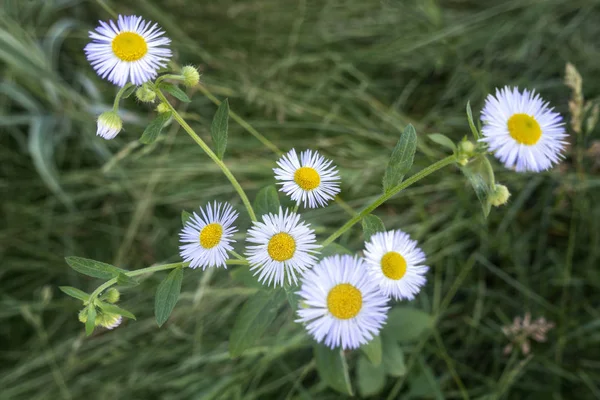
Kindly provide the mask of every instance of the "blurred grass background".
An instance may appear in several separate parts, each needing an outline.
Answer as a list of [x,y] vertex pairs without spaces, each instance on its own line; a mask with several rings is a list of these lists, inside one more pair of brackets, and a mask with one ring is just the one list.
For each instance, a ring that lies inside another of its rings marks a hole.
[[[469,132],[463,108],[469,99],[478,117],[485,95],[505,84],[535,88],[567,117],[570,90],[563,85],[565,62],[575,63],[584,79],[584,95],[591,100],[600,94],[600,3],[595,0],[381,0],[118,1],[44,0],[2,0],[0,14],[0,123],[1,128],[0,321],[0,399],[211,399],[340,398],[319,380],[312,359],[311,342],[289,312],[283,313],[256,347],[234,361],[227,354],[227,338],[239,306],[254,290],[230,278],[229,271],[187,271],[182,296],[168,323],[159,330],[153,318],[153,291],[164,275],[148,276],[140,286],[123,293],[122,303],[139,317],[112,331],[102,331],[87,339],[76,316],[81,304],[57,291],[57,285],[71,285],[90,291],[102,282],[76,274],[63,261],[66,254],[92,258],[130,269],[179,260],[177,242],[181,209],[190,210],[213,199],[230,201],[242,209],[230,185],[211,161],[174,125],[155,144],[145,147],[136,141],[154,112],[130,98],[121,109],[127,127],[113,142],[95,137],[95,116],[110,106],[116,89],[96,76],[81,51],[98,19],[110,19],[109,8],[123,14],[137,14],[158,22],[173,40],[174,62],[199,66],[206,87],[283,150],[317,148],[341,166],[344,198],[357,210],[379,193],[385,161],[405,124],[415,123],[420,139],[415,171],[445,155],[425,137],[437,131],[458,140]],[[541,175],[517,175],[496,165],[497,179],[512,190],[511,201],[484,221],[474,194],[455,166],[441,172],[404,192],[376,211],[388,227],[406,230],[423,244],[431,268],[428,285],[415,302],[417,308],[440,314],[431,340],[404,348],[408,368],[404,377],[388,378],[379,398],[566,399],[600,399],[600,197],[597,152],[587,151],[598,137],[598,127],[589,137],[572,138],[571,156],[560,167]],[[273,182],[271,169],[277,156],[231,120],[226,162],[252,197],[260,187]],[[507,341],[500,328],[527,311],[557,323],[547,343],[534,343],[531,357],[502,354]],[[216,108],[203,94],[195,93],[191,104],[179,106],[194,128],[209,142],[209,124]],[[345,221],[346,211],[336,206],[303,213],[322,238]],[[361,250],[362,235],[358,226],[340,242],[352,250]],[[354,373],[355,356],[350,354],[351,377]],[[439,305],[450,294],[446,308]]]

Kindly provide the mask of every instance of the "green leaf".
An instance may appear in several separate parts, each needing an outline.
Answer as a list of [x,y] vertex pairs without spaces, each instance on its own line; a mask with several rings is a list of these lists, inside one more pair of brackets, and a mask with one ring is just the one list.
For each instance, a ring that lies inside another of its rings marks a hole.
[[86,293],[79,289],[73,287],[67,286],[60,286],[59,289],[64,293],[74,298],[84,301],[84,302],[89,300],[89,294]]
[[225,99],[219,106],[214,116],[211,126],[211,136],[215,147],[215,151],[219,159],[223,159],[227,143],[228,135],[228,128],[229,108],[228,99]]
[[287,300],[290,306],[294,312],[298,309],[298,304],[300,300],[300,298],[298,294],[297,293],[300,287],[296,286],[284,286],[284,288],[286,295]]
[[95,307],[92,305],[90,305],[87,310],[87,319],[85,325],[86,335],[89,336],[93,333],[95,327],[96,311]]
[[132,277],[128,276],[127,275],[123,273],[119,273],[117,277],[117,285],[125,287],[133,287],[139,285],[139,281]]
[[327,257],[335,255],[352,255],[353,253],[349,250],[339,244],[334,242],[335,243],[331,243],[322,249],[321,250],[317,257],[320,260],[326,257]]
[[286,298],[285,292],[282,290],[271,291],[261,290],[249,298],[244,305],[237,316],[230,336],[229,345],[229,352],[232,357],[240,356],[245,350],[251,347],[258,338],[262,337],[265,331],[275,318],[279,309]]
[[137,86],[133,85],[132,85],[126,89],[125,90],[123,93],[121,98],[124,99],[125,99],[131,96],[138,88]]
[[169,93],[174,97],[183,102],[188,103],[191,101],[187,94],[177,86],[173,84],[165,82],[161,82],[159,85],[159,89],[163,89]]
[[256,214],[260,216],[271,213],[275,214],[279,212],[280,204],[276,187],[272,185],[263,188],[258,192],[254,201],[253,208]]
[[333,349],[321,344],[315,344],[314,351],[318,373],[321,378],[327,385],[341,393],[352,396],[353,392],[349,376],[348,368],[343,351],[339,349]]
[[259,282],[256,276],[249,270],[248,266],[240,266],[230,272],[230,276],[235,280],[250,288],[264,289],[264,285]]
[[470,101],[468,101],[466,107],[466,111],[469,125],[472,133],[476,140],[479,140],[481,137],[480,133],[476,127],[474,123],[474,121],[470,104]]
[[101,301],[97,301],[96,304],[104,311],[108,313],[117,314],[127,318],[135,320],[136,318],[133,313],[130,312],[124,309],[113,304],[106,303]]
[[362,227],[363,229],[364,241],[369,241],[372,235],[376,233],[385,231],[385,227],[381,219],[373,215],[368,215],[362,219]]
[[435,376],[431,368],[424,363],[423,360],[420,360],[420,371],[414,375],[411,374],[410,384],[410,388],[407,394],[407,398],[420,398],[443,399],[445,398],[439,385],[439,381]]
[[382,341],[383,355],[382,360],[386,373],[391,376],[396,377],[404,376],[407,372],[403,350],[395,339],[393,335],[382,334]]
[[186,225],[186,224],[188,221],[192,216],[192,214],[184,210],[183,210],[181,214],[181,217],[182,225]]
[[428,135],[429,139],[438,144],[453,151],[457,151],[457,147],[456,145],[451,139],[446,136],[442,134],[436,133]]
[[80,257],[70,256],[65,258],[68,265],[76,271],[85,275],[106,280],[114,278],[120,273],[127,272],[124,270],[116,267],[112,265],[89,259],[82,258]]
[[382,363],[382,342],[380,336],[376,336],[376,337],[366,344],[360,347],[361,351],[365,354],[371,363],[376,366]]
[[156,292],[155,303],[155,314],[157,323],[160,328],[168,319],[178,300],[181,289],[183,274],[183,269],[179,267],[171,271],[168,275],[159,285]]
[[480,155],[461,168],[462,171],[469,181],[474,190],[481,205],[484,216],[486,217],[490,214],[491,205],[489,201],[489,198],[495,185],[495,180],[493,170],[489,161],[484,155]]
[[148,125],[145,129],[139,141],[144,144],[151,144],[156,140],[163,128],[170,118],[172,114],[171,112],[167,112],[163,113],[159,113]]
[[433,327],[434,320],[431,315],[418,309],[406,306],[400,306],[392,309],[388,314],[388,318],[387,323],[384,328],[385,333],[400,342],[411,342],[421,338],[424,333]]
[[417,139],[416,132],[413,126],[410,123],[404,130],[393,151],[384,175],[383,182],[384,193],[388,191],[402,182],[405,174],[409,171],[412,166],[417,144]]
[[376,366],[371,363],[363,356],[358,358],[357,367],[357,384],[361,396],[366,397],[378,394],[385,386],[386,378],[384,366],[380,365]]

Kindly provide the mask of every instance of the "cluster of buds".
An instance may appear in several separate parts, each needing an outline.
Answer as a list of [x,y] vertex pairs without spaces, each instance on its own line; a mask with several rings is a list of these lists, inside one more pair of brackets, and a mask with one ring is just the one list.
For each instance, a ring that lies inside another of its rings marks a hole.
[[[101,309],[97,309],[97,314],[95,320],[95,326],[101,326],[111,330],[119,326],[122,321],[122,316],[118,314],[105,311]],[[114,288],[109,288],[100,298],[100,300],[112,304],[117,303],[120,298],[120,294],[118,290]],[[79,313],[78,317],[80,322],[86,324],[88,317],[88,308],[84,307]]]
[[504,348],[504,354],[510,354],[515,346],[519,347],[524,355],[528,355],[531,351],[531,346],[530,339],[533,339],[538,342],[545,342],[547,338],[546,336],[547,332],[555,326],[553,322],[547,321],[543,316],[533,321],[531,319],[531,315],[528,311],[522,319],[520,316],[515,317],[512,324],[502,327],[502,331],[511,342]]

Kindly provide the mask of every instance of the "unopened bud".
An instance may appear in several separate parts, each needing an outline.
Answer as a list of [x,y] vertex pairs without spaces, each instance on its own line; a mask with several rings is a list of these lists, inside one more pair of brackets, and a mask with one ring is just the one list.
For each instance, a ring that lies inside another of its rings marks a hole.
[[110,288],[103,296],[103,297],[106,301],[110,303],[117,303],[120,297],[120,293],[117,289],[113,288]]
[[496,184],[489,198],[490,204],[497,207],[502,205],[506,203],[510,196],[510,192],[506,186],[500,184]]
[[98,316],[96,320],[96,324],[108,329],[113,329],[120,325],[122,321],[122,316],[115,314],[103,312],[102,314]]
[[472,142],[467,140],[463,140],[458,143],[458,148],[459,152],[468,156],[473,154],[474,150],[475,150],[475,146]]
[[151,88],[144,84],[136,90],[136,98],[142,102],[149,103],[155,102],[154,101],[156,97],[156,94]]
[[200,77],[200,75],[198,71],[195,67],[191,66],[184,66],[181,71],[181,73],[184,78],[183,82],[185,86],[190,87],[192,87],[198,84]]
[[122,127],[122,121],[118,114],[112,111],[102,113],[98,118],[97,125],[97,135],[102,137],[108,140],[112,139],[121,131]]
[[164,113],[170,111],[170,109],[168,105],[166,103],[162,102],[156,107],[156,111],[159,113]]
[[88,307],[84,308],[79,312],[78,317],[79,321],[85,324],[87,321],[87,308]]

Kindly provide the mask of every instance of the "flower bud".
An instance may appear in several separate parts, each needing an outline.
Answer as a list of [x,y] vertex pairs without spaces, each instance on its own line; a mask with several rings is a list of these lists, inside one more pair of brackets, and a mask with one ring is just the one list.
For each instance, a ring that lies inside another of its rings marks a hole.
[[78,317],[79,321],[85,324],[87,321],[87,308],[88,307],[84,308],[79,312]]
[[96,324],[108,329],[113,329],[117,327],[121,324],[122,320],[122,316],[117,314],[103,312],[102,314],[98,316],[96,320]]
[[102,137],[108,140],[112,139],[121,131],[122,127],[122,121],[118,114],[112,111],[102,113],[98,118],[97,125],[97,135]]
[[506,203],[510,196],[510,192],[506,186],[500,184],[496,184],[489,198],[490,204],[496,207],[500,206]]
[[457,160],[457,161],[461,166],[465,166],[469,161],[469,157],[463,154],[459,154]]
[[462,140],[462,141],[458,143],[458,149],[459,153],[469,156],[472,155],[475,150],[475,145],[470,141],[466,140]]
[[150,88],[146,85],[144,84],[136,90],[136,98],[142,102],[149,103],[155,102],[154,101],[156,97],[156,93]]
[[200,75],[198,71],[195,67],[191,66],[184,66],[181,71],[181,73],[184,78],[183,82],[185,86],[190,87],[192,87],[199,83]]
[[156,107],[156,111],[159,113],[164,113],[170,111],[170,109],[168,105],[166,103],[162,102]]
[[117,303],[120,298],[120,294],[118,290],[114,288],[110,288],[103,296],[103,297],[107,302],[112,303]]

